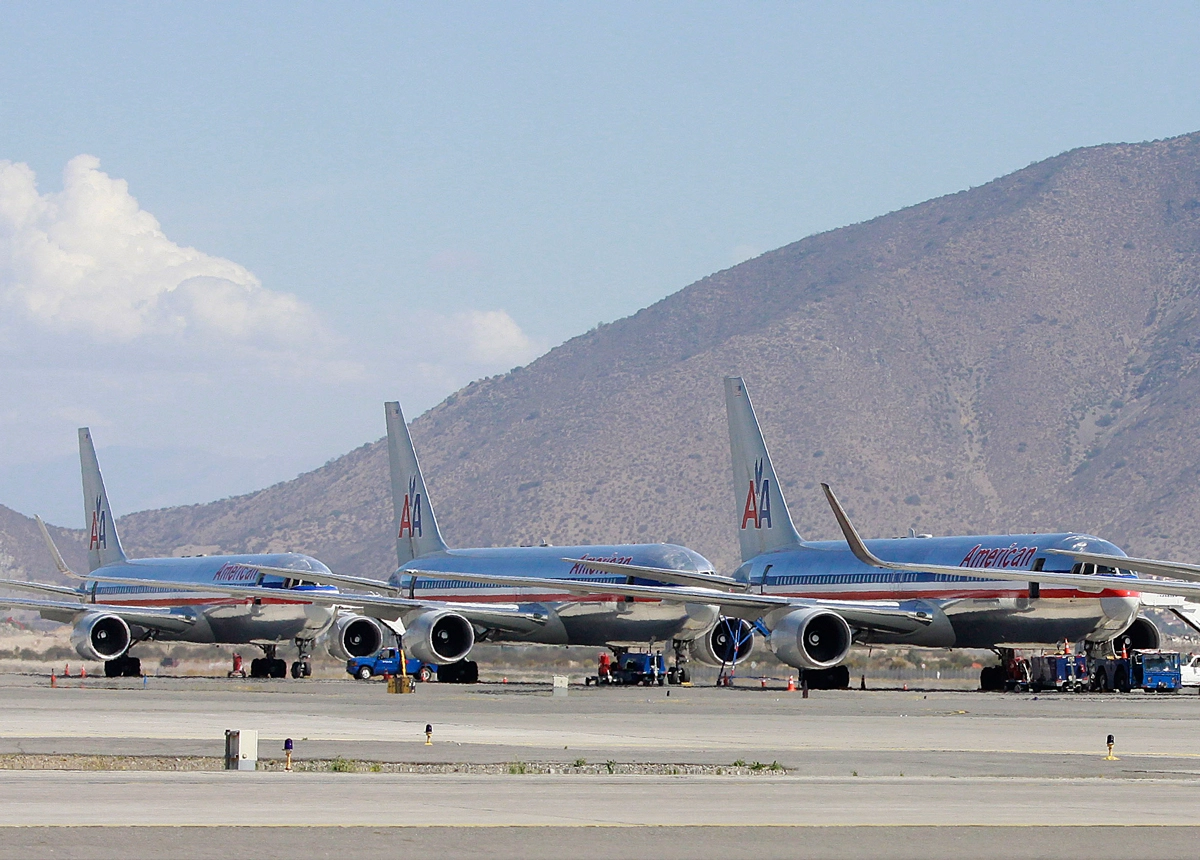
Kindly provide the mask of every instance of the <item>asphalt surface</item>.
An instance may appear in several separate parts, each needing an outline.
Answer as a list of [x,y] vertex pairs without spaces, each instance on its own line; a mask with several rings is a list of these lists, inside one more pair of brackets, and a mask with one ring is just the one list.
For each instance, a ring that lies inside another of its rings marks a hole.
[[[149,683],[74,679],[53,690],[40,677],[0,677],[0,752],[182,756],[222,754],[225,729],[258,729],[261,757],[281,757],[283,737],[294,738],[297,757],[433,763],[614,761],[650,765],[776,762],[787,770],[740,776],[511,775],[66,771],[0,770],[0,856],[325,856],[353,844],[356,857],[408,855],[562,857],[678,856],[1115,857],[1193,857],[1200,824],[1200,695],[1008,695],[945,691],[813,691],[809,698],[776,689],[649,688],[572,690],[566,699],[551,697],[549,685],[423,686],[412,696],[387,695],[379,683],[152,679]],[[1105,761],[1107,734],[1115,734],[1117,761]],[[425,724],[434,725],[434,745],[425,746]]]

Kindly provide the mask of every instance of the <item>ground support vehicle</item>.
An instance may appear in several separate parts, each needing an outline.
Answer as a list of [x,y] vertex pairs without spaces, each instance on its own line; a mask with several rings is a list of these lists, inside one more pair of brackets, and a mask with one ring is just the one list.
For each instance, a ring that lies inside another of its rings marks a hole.
[[600,656],[597,675],[585,677],[585,685],[624,685],[663,686],[668,680],[663,654],[627,652],[619,655],[614,663],[606,652]]
[[1128,692],[1135,687],[1150,692],[1176,692],[1182,687],[1180,653],[1154,650],[1138,650],[1127,656],[1114,656],[1092,660],[1090,688],[1095,691],[1115,691]]
[[1186,660],[1182,664],[1180,668],[1181,674],[1181,684],[1184,686],[1200,687],[1200,655],[1193,655],[1189,654]]
[[[349,659],[346,664],[346,671],[358,680],[366,680],[375,675],[401,675],[400,650],[396,648],[385,648],[369,656]],[[405,673],[421,681],[431,681],[439,670],[438,666],[410,658],[405,661]]]
[[1035,655],[1029,660],[1030,672],[1029,688],[1034,692],[1053,690],[1065,692],[1082,692],[1088,687],[1089,681],[1086,656],[1081,654],[1066,654]]

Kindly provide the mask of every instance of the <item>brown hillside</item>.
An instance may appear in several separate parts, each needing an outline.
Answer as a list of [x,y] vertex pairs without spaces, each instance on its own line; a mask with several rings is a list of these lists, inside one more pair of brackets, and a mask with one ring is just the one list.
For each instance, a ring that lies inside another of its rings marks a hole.
[[[1066,529],[1100,532],[1137,554],[1200,558],[1198,455],[1200,362],[1200,144],[1199,133],[1156,143],[1104,146],[1068,152],[982,186],[795,243],[699,281],[635,315],[572,339],[523,369],[470,385],[415,421],[413,430],[445,536],[455,545],[663,540],[687,543],[726,569],[736,563],[735,508],[729,471],[721,377],[734,373],[746,376],[799,528],[806,536],[833,537],[837,530],[815,483],[830,480],[869,534]],[[178,551],[179,547],[306,550],[347,572],[380,575],[393,567],[385,448],[377,441],[288,483],[218,503],[134,514],[120,523],[127,546],[141,553]]]

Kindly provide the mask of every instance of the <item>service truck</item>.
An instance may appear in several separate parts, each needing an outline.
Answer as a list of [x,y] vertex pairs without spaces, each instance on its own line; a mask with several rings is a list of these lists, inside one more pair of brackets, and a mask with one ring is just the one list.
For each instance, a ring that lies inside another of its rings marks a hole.
[[[374,675],[400,675],[400,651],[396,648],[384,648],[372,655],[349,659],[346,664],[346,671],[358,680],[368,680]],[[432,681],[439,666],[420,661],[409,657],[405,662],[405,670],[407,674],[423,682]]]
[[1182,687],[1180,653],[1155,650],[1136,650],[1127,656],[1095,658],[1091,661],[1091,690],[1104,692],[1115,690],[1128,693],[1133,687],[1152,692],[1176,692]]
[[1058,690],[1064,692],[1081,692],[1086,688],[1089,678],[1085,654],[1058,654],[1036,655],[1030,659],[1030,679],[1027,686],[1034,692],[1040,692],[1046,690]]
[[662,686],[669,679],[662,653],[643,653],[629,652],[620,654],[614,662],[605,651],[599,658],[598,674],[585,678],[585,686],[596,685],[639,685],[650,686],[655,684]]

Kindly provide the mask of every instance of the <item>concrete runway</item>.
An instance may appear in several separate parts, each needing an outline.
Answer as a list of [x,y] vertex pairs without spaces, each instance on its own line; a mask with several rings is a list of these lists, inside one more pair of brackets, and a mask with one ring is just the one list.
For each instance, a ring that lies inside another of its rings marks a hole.
[[[284,736],[296,739],[296,756],[406,762],[614,762],[729,765],[735,760],[781,763],[787,773],[749,776],[438,775],[319,773],[0,771],[0,856],[139,856],[169,844],[171,856],[319,856],[354,845],[358,856],[395,856],[398,847],[445,856],[794,856],[1129,856],[1193,856],[1200,823],[1200,696],[1003,695],[960,692],[813,692],[808,699],[778,690],[693,688],[573,689],[567,699],[553,699],[547,686],[423,686],[412,696],[388,696],[379,683],[152,679],[148,682],[90,680],[50,690],[44,678],[0,677],[0,752],[175,755],[221,755],[226,728],[259,729],[261,757],[279,757]],[[1116,734],[1118,761],[1104,761],[1106,734]],[[433,723],[435,746],[424,746],[424,724]]]

